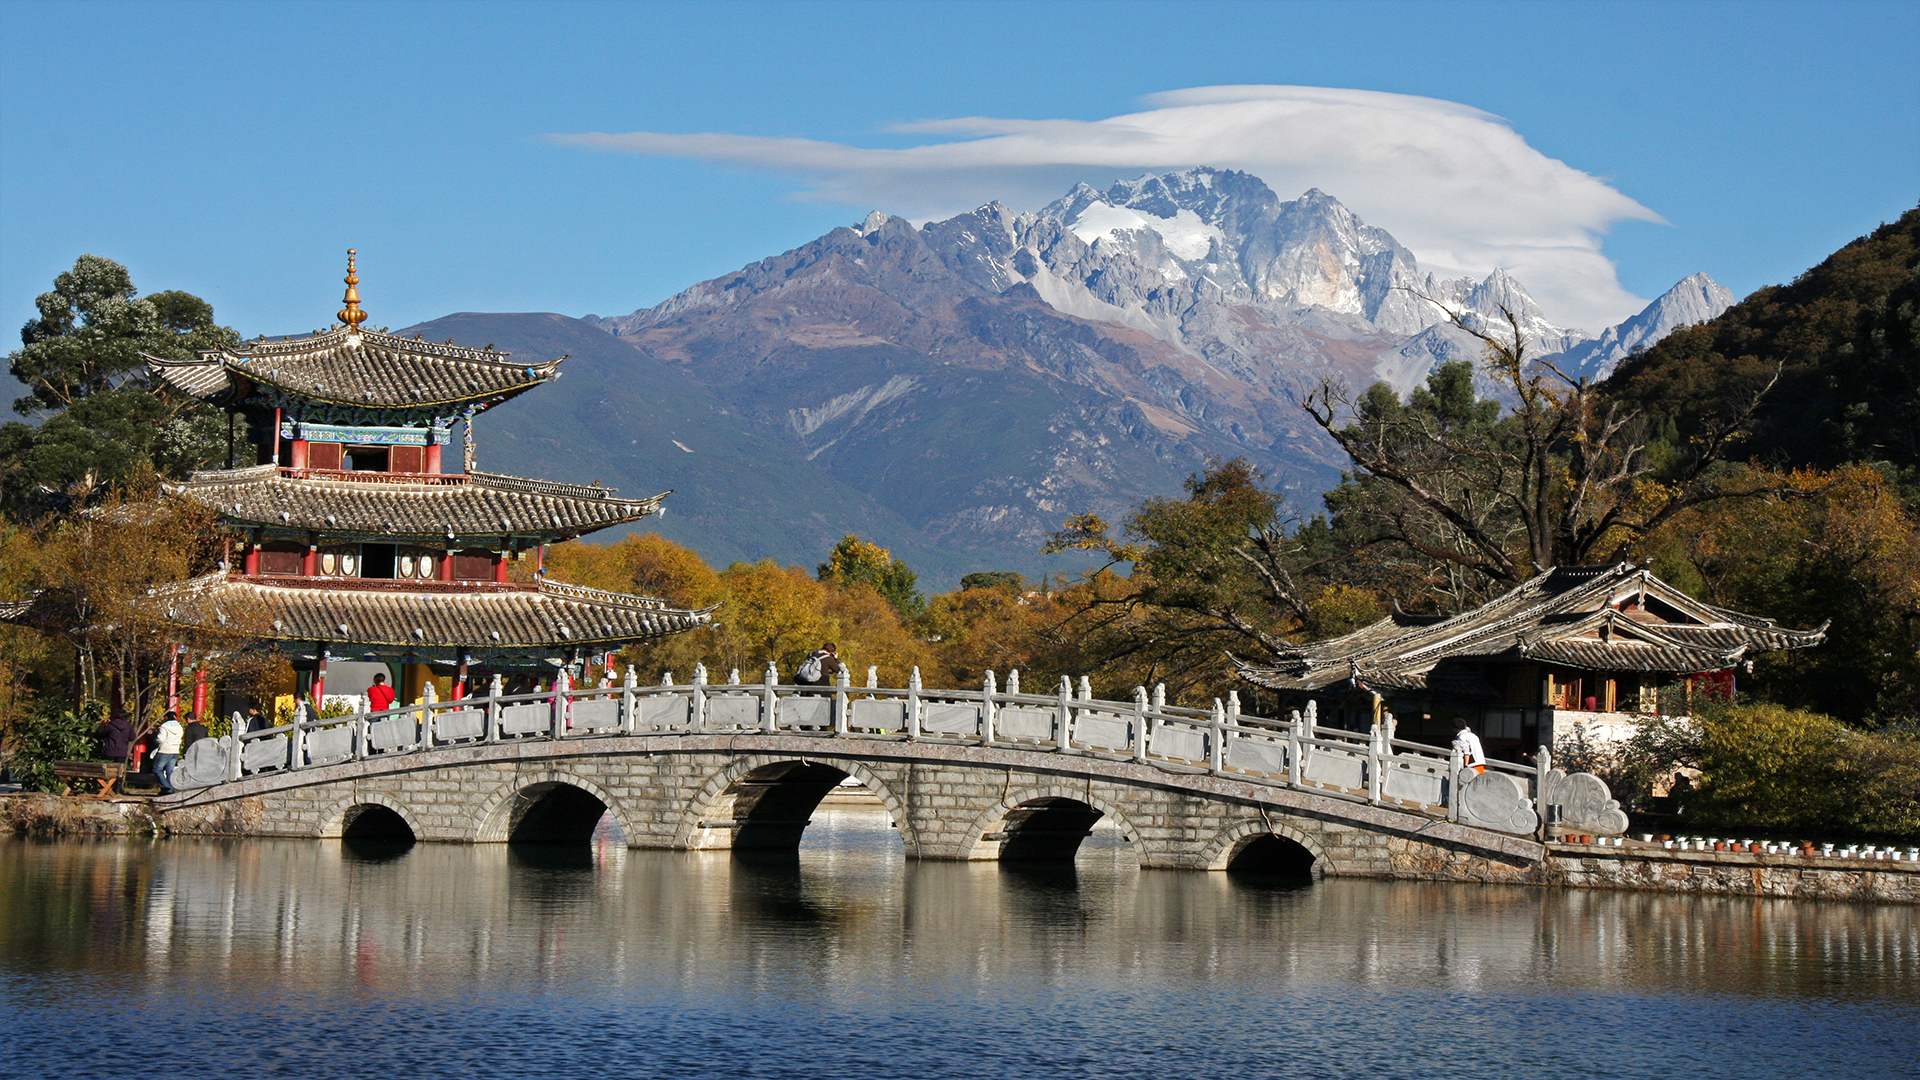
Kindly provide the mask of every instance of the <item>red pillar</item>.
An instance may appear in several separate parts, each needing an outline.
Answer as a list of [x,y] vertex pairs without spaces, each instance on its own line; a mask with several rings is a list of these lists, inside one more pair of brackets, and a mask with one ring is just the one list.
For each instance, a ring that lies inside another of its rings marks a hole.
[[303,576],[311,577],[317,575],[318,568],[317,545],[310,543],[303,559],[302,570]]
[[442,448],[440,444],[430,442],[426,447],[424,472],[431,474],[437,474],[441,472]]
[[208,687],[207,674],[205,669],[196,671],[193,701],[193,713],[195,717],[203,718],[205,714],[207,705]]
[[503,583],[507,581],[507,555],[503,552],[496,552],[494,562],[494,582]]
[[463,700],[467,695],[470,658],[463,654],[458,665],[456,677],[452,692],[452,700]]
[[329,650],[323,647],[319,652],[315,676],[313,681],[311,695],[317,712],[324,694],[324,684],[330,656]]
[[259,572],[259,545],[257,536],[249,539],[244,561],[244,574],[248,576],[257,576]]
[[455,550],[449,547],[443,553],[437,568],[437,580],[449,583],[452,579],[452,560]]
[[302,438],[292,439],[291,450],[291,468],[303,470],[308,467],[308,441]]

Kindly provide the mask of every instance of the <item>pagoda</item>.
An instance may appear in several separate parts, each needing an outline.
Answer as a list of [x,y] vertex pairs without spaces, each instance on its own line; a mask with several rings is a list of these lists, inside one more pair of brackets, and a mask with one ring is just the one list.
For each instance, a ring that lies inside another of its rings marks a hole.
[[[509,563],[530,558],[539,566],[545,546],[656,514],[666,494],[622,500],[614,489],[488,473],[474,469],[473,420],[479,414],[559,376],[561,358],[521,364],[504,352],[425,342],[363,328],[354,253],[350,249],[343,308],[329,331],[201,352],[192,362],[146,358],[161,382],[228,412],[228,468],[197,472],[164,490],[205,505],[219,516],[235,546],[221,570],[165,591],[165,618],[187,625],[206,625],[242,610],[293,663],[297,685],[286,690],[318,702],[325,693],[329,666],[361,669],[335,689],[359,694],[379,664],[392,673],[403,702],[425,695],[459,698],[480,674],[550,675],[592,654],[710,624],[712,610],[679,610],[663,600],[550,582],[536,569],[531,583],[510,581]],[[458,423],[462,440],[457,458],[445,453]]]

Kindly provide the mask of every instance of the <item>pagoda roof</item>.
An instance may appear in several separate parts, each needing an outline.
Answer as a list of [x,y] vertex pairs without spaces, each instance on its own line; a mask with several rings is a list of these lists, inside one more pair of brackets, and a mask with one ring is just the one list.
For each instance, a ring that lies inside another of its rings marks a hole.
[[164,619],[189,626],[256,626],[265,640],[324,643],[345,649],[463,650],[485,653],[601,647],[644,640],[710,625],[714,608],[680,609],[664,600],[547,581],[536,584],[354,582],[246,578],[218,572],[152,592]]
[[289,532],[442,539],[483,536],[577,536],[656,514],[669,491],[641,499],[618,499],[617,489],[547,481],[483,472],[464,474],[419,474],[281,469],[271,464],[247,468],[194,472],[186,482],[164,484],[166,492],[205,504],[231,523]]
[[531,364],[510,361],[510,353],[409,339],[375,331],[343,327],[303,337],[258,341],[237,347],[201,351],[193,361],[173,361],[147,355],[148,366],[163,383],[201,400],[233,404],[258,391],[275,400],[304,400],[362,410],[456,411],[472,405],[484,409],[557,377],[562,357]]
[[1594,671],[1685,673],[1725,670],[1758,653],[1814,646],[1824,640],[1826,625],[1806,632],[1778,627],[1773,621],[1720,608],[1695,599],[1634,564],[1622,563],[1610,566],[1554,568],[1474,610],[1443,619],[1396,614],[1350,634],[1289,649],[1264,664],[1233,658],[1239,675],[1259,685],[1278,690],[1316,691],[1344,681],[1372,689],[1426,689],[1449,692],[1463,675],[1457,670],[1434,670],[1447,661],[1478,659],[1528,660]]

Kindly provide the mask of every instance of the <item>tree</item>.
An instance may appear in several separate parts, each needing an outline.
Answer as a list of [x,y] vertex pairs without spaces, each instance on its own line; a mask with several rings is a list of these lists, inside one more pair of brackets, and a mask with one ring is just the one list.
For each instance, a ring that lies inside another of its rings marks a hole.
[[[1151,498],[1140,502],[1124,523],[1122,540],[1098,514],[1075,515],[1051,538],[1044,551],[1088,550],[1103,553],[1108,563],[1086,577],[1064,598],[1072,632],[1083,641],[1091,671],[1109,677],[1123,671],[1144,682],[1166,681],[1176,691],[1203,688],[1223,693],[1231,678],[1224,658],[1227,651],[1265,655],[1287,648],[1290,634],[1316,634],[1327,607],[1316,608],[1303,576],[1321,569],[1301,540],[1289,534],[1281,495],[1265,486],[1266,477],[1242,458],[1214,462],[1185,480],[1185,499]],[[1131,563],[1131,574],[1121,579],[1114,568]]]
[[1555,566],[1605,563],[1624,558],[1634,543],[1684,511],[1716,500],[1757,494],[1748,488],[1725,485],[1717,469],[1730,445],[1745,431],[1778,370],[1743,390],[1724,414],[1701,418],[1696,436],[1662,462],[1659,476],[1640,414],[1596,393],[1587,380],[1571,377],[1552,361],[1531,359],[1517,317],[1503,309],[1505,327],[1484,328],[1464,313],[1447,311],[1453,324],[1484,343],[1483,371],[1512,398],[1512,412],[1499,420],[1460,399],[1466,373],[1449,364],[1429,378],[1428,399],[1399,409],[1390,389],[1376,383],[1356,409],[1343,388],[1328,382],[1302,404],[1308,414],[1347,452],[1361,478],[1347,511],[1374,506],[1375,542],[1391,543],[1439,566],[1456,567],[1495,585],[1509,587]]
[[925,609],[925,598],[917,589],[917,576],[904,562],[893,557],[888,550],[849,533],[832,550],[827,561],[817,567],[817,576],[820,581],[844,584],[866,584],[885,597],[902,619],[911,618]]
[[59,493],[84,493],[100,485],[122,483],[149,467],[165,475],[179,475],[208,461],[220,451],[223,435],[218,414],[189,398],[152,387],[143,353],[166,359],[188,359],[197,350],[237,344],[239,335],[214,323],[211,305],[184,292],[162,292],[140,299],[124,266],[98,256],[84,255],[35,301],[41,315],[22,329],[22,347],[8,355],[10,371],[30,392],[14,402],[15,412],[41,421],[37,426],[16,422],[0,426],[0,479],[7,508],[19,513],[42,486]]

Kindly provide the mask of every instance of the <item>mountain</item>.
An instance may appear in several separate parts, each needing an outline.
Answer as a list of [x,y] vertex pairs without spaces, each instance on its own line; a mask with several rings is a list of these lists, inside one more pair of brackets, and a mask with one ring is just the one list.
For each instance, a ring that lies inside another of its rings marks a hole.
[[1479,342],[1447,321],[1442,305],[1495,329],[1512,310],[1536,355],[1566,352],[1596,340],[1629,349],[1683,316],[1680,306],[1592,337],[1552,323],[1515,278],[1498,269],[1482,280],[1436,276],[1391,236],[1319,190],[1285,201],[1248,173],[1200,168],[1095,189],[1081,184],[1038,212],[1016,213],[998,203],[921,227],[879,212],[794,249],[693,286],[655,306],[618,317],[460,314],[409,330],[541,355],[572,353],[560,382],[480,419],[481,460],[501,469],[650,491],[678,488],[659,530],[717,562],[763,557],[812,566],[844,532],[858,532],[903,556],[936,588],[978,568],[1039,572],[1084,560],[1040,557],[1038,549],[1068,514],[1091,510],[1117,522],[1142,498],[1172,494],[1211,458],[1244,456],[1266,471],[1305,515],[1347,462],[1298,405],[1327,383],[1358,390],[1383,377],[1404,393],[1446,358],[1478,358]]
[[1682,326],[1707,323],[1735,305],[1734,295],[1703,272],[1688,276],[1632,318],[1606,330],[1597,338],[1574,345],[1562,354],[1563,368],[1569,375],[1584,376],[1599,380],[1611,375],[1620,360],[1637,350],[1647,348]]

